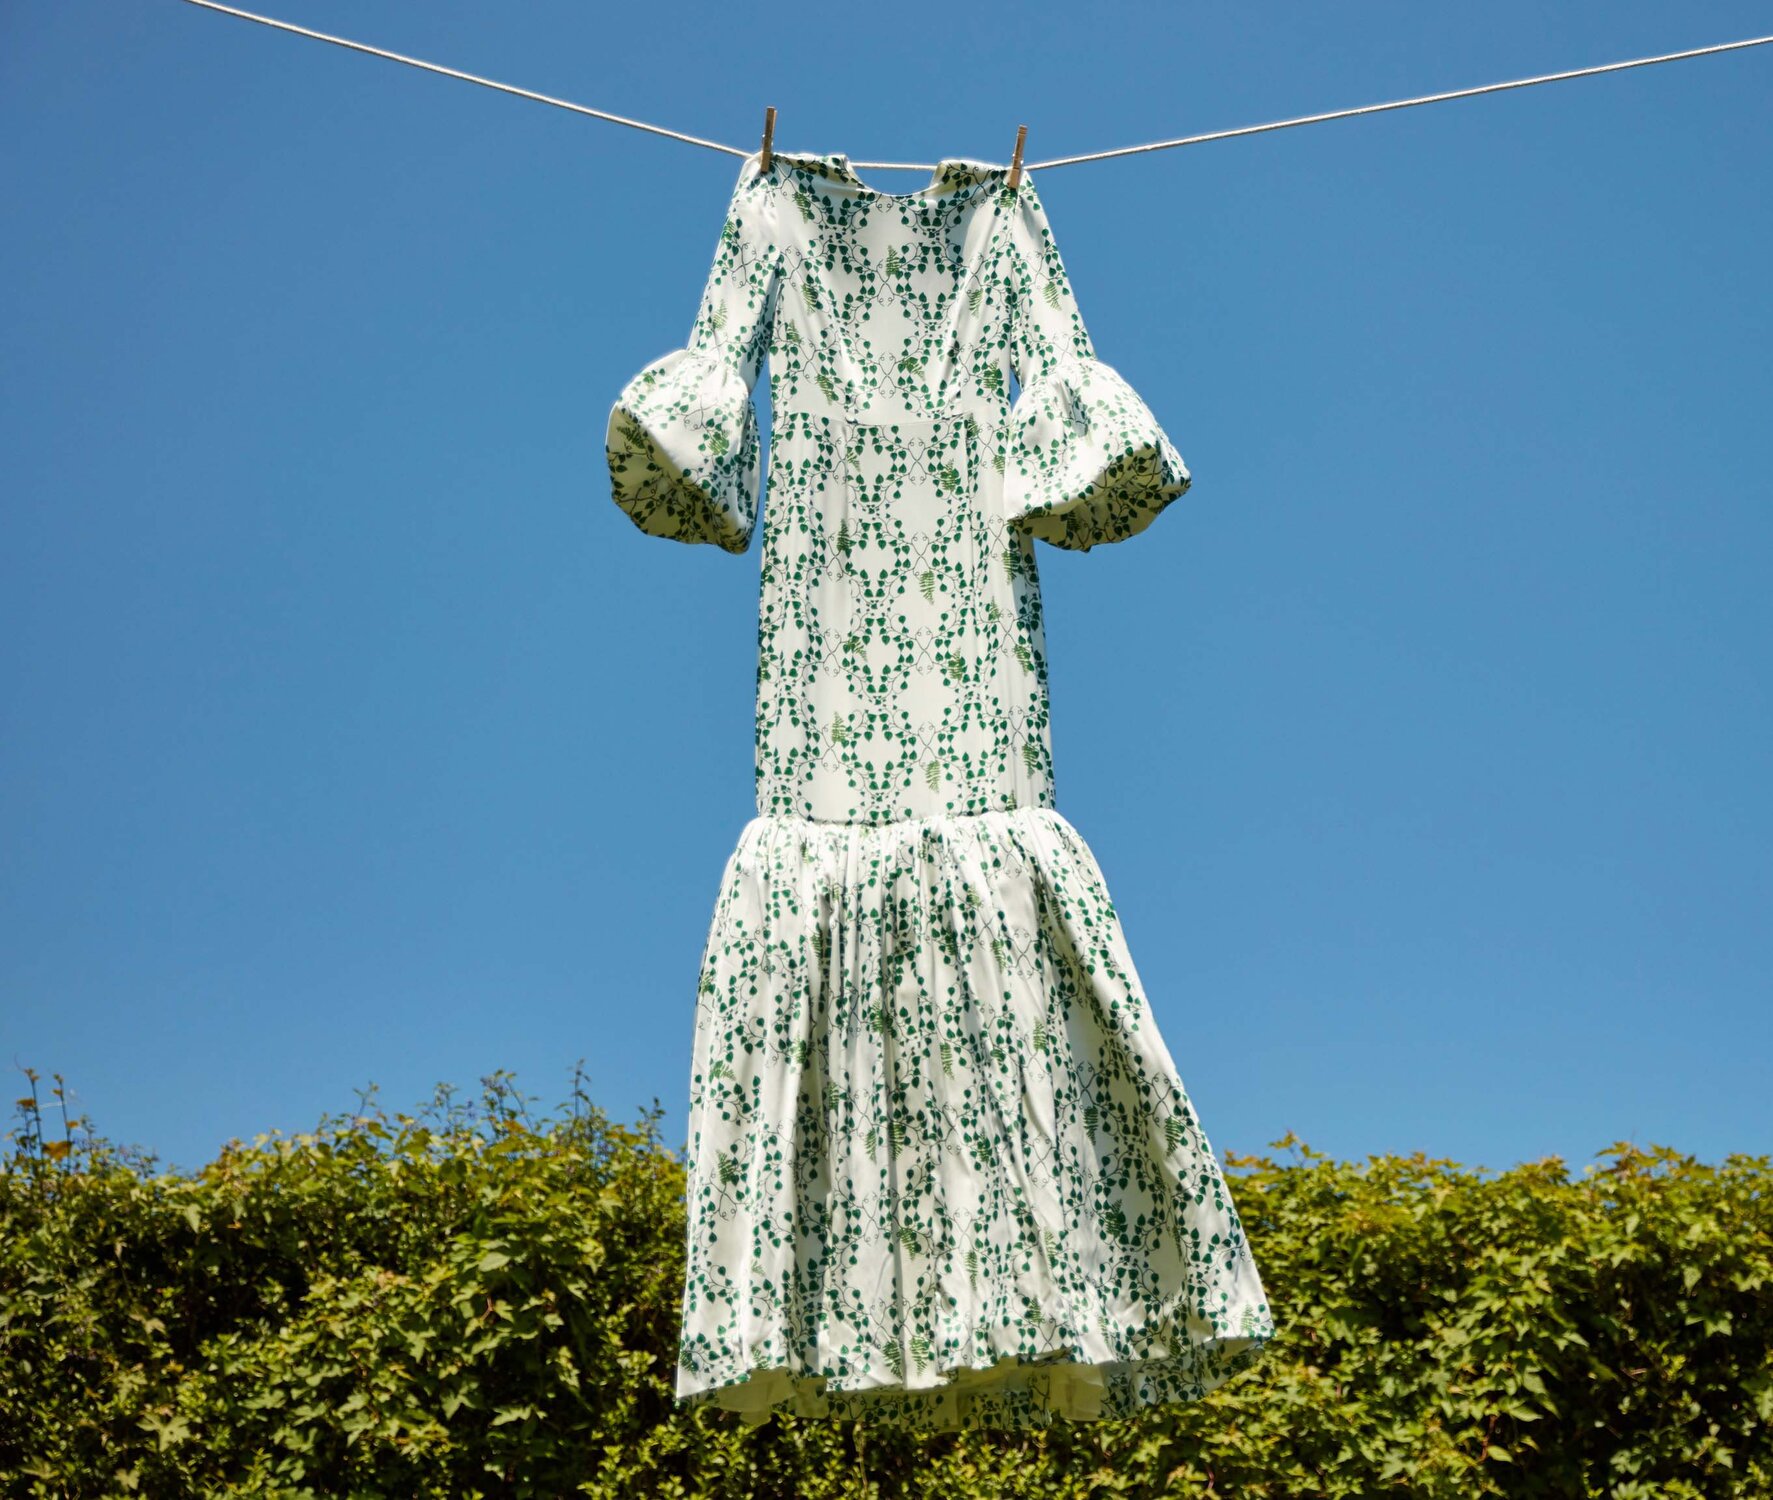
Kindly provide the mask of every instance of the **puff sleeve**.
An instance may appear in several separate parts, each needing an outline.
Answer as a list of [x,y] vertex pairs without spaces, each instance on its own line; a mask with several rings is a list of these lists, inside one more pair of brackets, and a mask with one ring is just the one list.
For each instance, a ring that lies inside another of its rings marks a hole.
[[747,551],[759,505],[759,428],[752,395],[770,340],[781,263],[768,210],[773,200],[751,157],[745,162],[727,208],[712,266],[686,346],[656,358],[626,383],[610,411],[605,445],[614,501],[644,533],[689,543],[711,543],[736,554]]
[[1145,403],[1117,371],[1097,358],[1035,185],[1028,175],[1010,194],[1009,266],[1013,365],[1020,388],[1011,410],[1004,496],[1010,522],[1058,547],[1080,550],[1128,538],[1145,529],[1170,502],[1188,490],[1192,479],[1182,458]]

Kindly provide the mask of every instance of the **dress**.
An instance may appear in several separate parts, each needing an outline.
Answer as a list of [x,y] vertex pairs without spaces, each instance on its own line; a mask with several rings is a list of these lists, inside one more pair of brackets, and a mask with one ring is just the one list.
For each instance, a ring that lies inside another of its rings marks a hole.
[[614,500],[646,534],[746,552],[759,514],[760,445],[752,390],[769,355],[771,423],[758,616],[756,807],[723,871],[695,995],[689,1128],[687,1261],[676,1397],[765,1419],[776,1409],[946,1427],[1030,1427],[1198,1397],[1253,1361],[1276,1328],[1226,1183],[1151,1014],[1100,869],[1054,801],[1045,646],[1034,541],[1078,550],[1135,536],[1191,484],[1187,467],[1140,397],[1093,350],[1031,173],[947,158],[920,192],[890,195],[865,186],[842,154],[775,154],[768,173],[754,152],[740,170],[689,341],[636,373],[610,410],[606,447]]

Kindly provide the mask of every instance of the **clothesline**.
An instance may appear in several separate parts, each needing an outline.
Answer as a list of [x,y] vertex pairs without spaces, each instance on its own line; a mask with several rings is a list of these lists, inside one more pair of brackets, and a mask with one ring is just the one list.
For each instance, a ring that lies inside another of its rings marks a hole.
[[[1024,163],[1025,170],[1045,169],[1193,145],[1524,88],[1752,48],[1773,43],[1773,34],[1658,55],[1314,114],[1103,151]],[[698,137],[326,33],[209,0],[185,0],[190,4],[277,29],[628,127],[743,158],[752,150]],[[858,169],[934,170],[940,164],[872,161],[851,163]]]

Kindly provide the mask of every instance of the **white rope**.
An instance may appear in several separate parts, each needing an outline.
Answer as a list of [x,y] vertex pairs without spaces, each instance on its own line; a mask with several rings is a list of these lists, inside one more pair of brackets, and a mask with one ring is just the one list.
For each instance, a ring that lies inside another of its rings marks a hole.
[[[1153,151],[1176,148],[1535,86],[1752,48],[1773,43],[1773,34],[1681,51],[1393,101],[1321,113],[1099,152],[1025,163],[1025,170],[1043,170]],[[738,157],[750,155],[750,150],[697,137],[326,33],[320,32],[209,0],[185,0],[200,7],[434,73]],[[853,162],[852,167],[869,170],[936,170],[938,163]]]
[[218,3],[214,0],[187,0],[191,4],[281,30],[404,64],[426,71],[463,80],[499,91],[710,149],[742,157],[748,155],[747,151],[504,83]]
[[1292,118],[1269,123],[1207,133],[1114,150],[1029,163],[1027,168],[1050,168],[1220,140],[1493,93],[1739,50],[1773,43],[1771,35],[1661,55],[1572,70],[1400,100]]

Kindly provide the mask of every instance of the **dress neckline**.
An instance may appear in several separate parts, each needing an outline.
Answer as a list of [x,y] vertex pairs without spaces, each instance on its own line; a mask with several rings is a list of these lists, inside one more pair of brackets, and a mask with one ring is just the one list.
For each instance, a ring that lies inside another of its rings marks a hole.
[[973,184],[1007,176],[1007,166],[965,157],[946,157],[937,162],[930,180],[924,187],[909,193],[890,193],[872,187],[860,178],[846,154],[841,152],[802,154],[776,152],[777,156],[810,164],[823,175],[840,183],[864,198],[885,202],[911,202],[928,200]]

